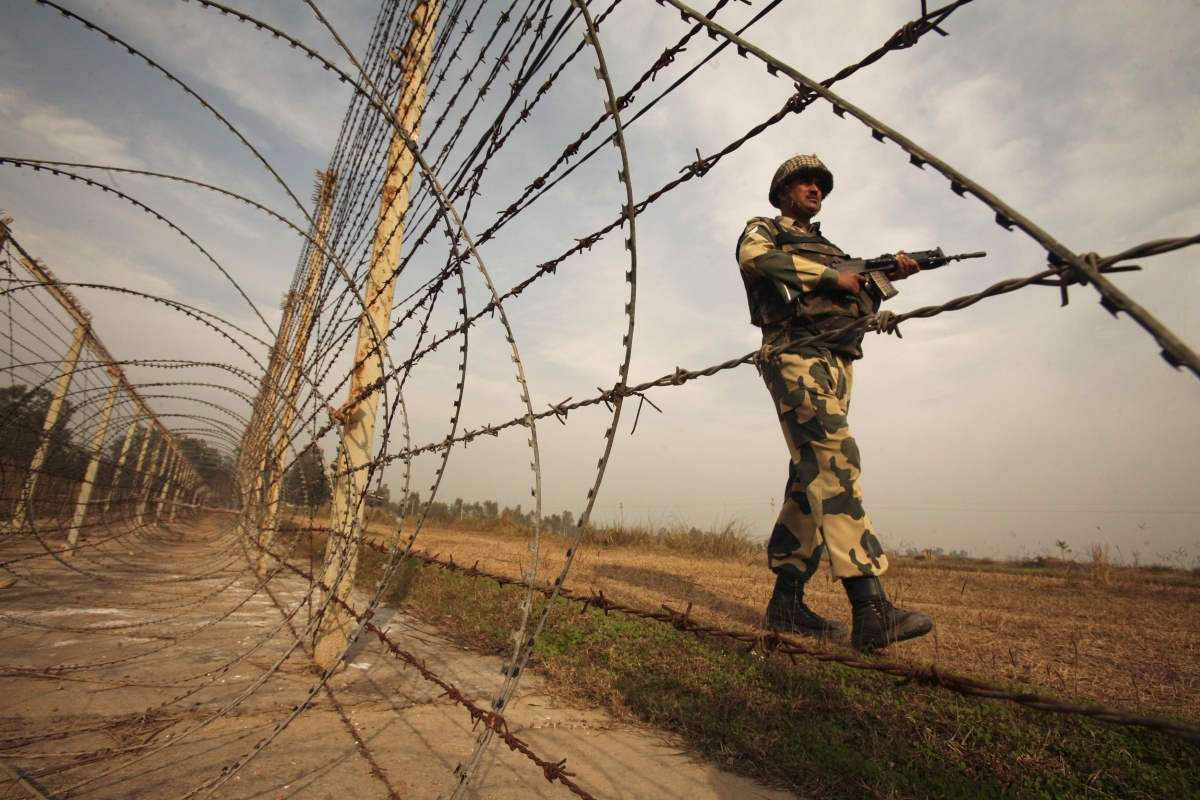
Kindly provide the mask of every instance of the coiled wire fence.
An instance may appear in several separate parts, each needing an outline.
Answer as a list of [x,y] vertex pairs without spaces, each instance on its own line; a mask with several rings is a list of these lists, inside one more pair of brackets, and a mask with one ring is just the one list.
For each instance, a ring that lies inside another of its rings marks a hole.
[[[332,156],[306,203],[251,137],[186,82],[137,47],[70,6],[39,0],[38,5],[122,49],[211,114],[277,183],[296,208],[284,213],[223,187],[181,176],[124,167],[0,155],[0,166],[73,182],[149,214],[207,262],[252,310],[253,326],[133,285],[73,282],[57,275],[21,244],[20,224],[6,218],[0,228],[6,386],[0,390],[0,492],[9,515],[2,567],[40,603],[82,586],[150,592],[132,606],[149,619],[103,626],[106,633],[145,637],[121,656],[62,660],[52,654],[4,667],[7,675],[35,681],[134,685],[112,671],[156,663],[270,597],[280,621],[252,631],[241,647],[183,678],[136,684],[178,687],[178,693],[151,711],[122,717],[129,745],[87,749],[31,767],[23,749],[81,738],[94,728],[70,724],[7,741],[4,759],[13,785],[33,796],[83,796],[103,783],[142,771],[249,705],[297,653],[315,665],[306,690],[242,756],[182,793],[184,797],[211,795],[245,769],[320,698],[328,699],[390,796],[400,795],[329,684],[358,639],[371,636],[461,707],[479,730],[471,751],[454,772],[449,797],[462,797],[495,736],[579,797],[593,797],[554,754],[539,754],[509,730],[504,716],[558,600],[659,622],[692,634],[754,645],[761,651],[831,661],[957,692],[1200,740],[1200,726],[1018,692],[923,665],[901,664],[828,650],[770,631],[721,629],[692,619],[688,608],[639,609],[565,588],[608,467],[626,400],[777,357],[768,347],[707,367],[631,383],[637,302],[639,217],[658,199],[704,177],[766,130],[822,104],[857,121],[915,165],[943,174],[951,191],[987,205],[999,225],[1025,233],[1047,252],[1047,269],[932,306],[857,319],[852,331],[899,333],[899,324],[957,310],[1032,285],[1094,291],[1112,314],[1123,313],[1153,336],[1168,364],[1200,375],[1200,356],[1106,276],[1142,259],[1195,244],[1200,236],[1151,241],[1117,254],[1075,253],[975,181],[833,91],[835,84],[936,33],[967,0],[922,12],[862,59],[823,81],[813,80],[742,37],[781,4],[768,1],[736,32],[718,22],[730,0],[702,12],[676,0],[656,0],[681,20],[680,35],[628,87],[615,85],[603,45],[626,0],[450,0],[382,2],[365,51],[349,48],[314,1],[306,4],[340,49],[333,57],[236,7],[192,0],[188,14],[216,14],[261,32],[262,46],[291,48],[353,91]],[[611,235],[623,239],[626,291],[621,359],[611,386],[535,409],[511,317],[520,295]],[[518,587],[526,595],[499,693],[485,709],[372,620],[396,572],[409,559]],[[532,568],[520,577],[487,574],[416,549],[452,454],[480,439],[520,430],[531,450]],[[681,165],[678,177],[644,195],[635,185],[625,131],[724,50],[761,62],[766,80],[791,80],[795,90],[780,109],[711,155]],[[119,186],[116,175],[173,183],[236,200],[292,229],[303,244],[278,324],[272,326],[226,267],[185,228]],[[509,286],[496,285],[480,249],[595,159],[616,149],[618,213]],[[612,415],[567,555],[556,575],[538,574],[543,471],[537,425],[594,405]],[[76,296],[87,291],[165,308],[179,324],[217,338],[238,360],[122,357],[102,344],[106,320],[94,321]],[[580,72],[594,76],[603,110],[560,150],[517,155],[523,174],[500,203],[482,198],[487,168],[512,168],[503,158],[529,121],[554,112],[554,93],[569,90]],[[514,369],[521,413],[468,429],[459,418],[471,382],[469,338],[498,324]],[[413,491],[413,464],[423,458],[436,462],[426,500],[401,504],[399,522],[384,545],[364,535],[385,466],[402,469],[404,498]],[[427,368],[453,387],[439,433],[411,419],[404,388]],[[264,658],[260,677],[200,718],[186,716],[188,706],[244,664]],[[359,550],[372,547],[384,556],[383,577],[365,603],[351,600]],[[67,632],[77,629],[16,610],[3,616],[12,626]],[[306,533],[330,540],[321,564],[297,556]],[[215,601],[220,610],[199,620],[191,613]],[[314,515],[332,499],[328,526]]]

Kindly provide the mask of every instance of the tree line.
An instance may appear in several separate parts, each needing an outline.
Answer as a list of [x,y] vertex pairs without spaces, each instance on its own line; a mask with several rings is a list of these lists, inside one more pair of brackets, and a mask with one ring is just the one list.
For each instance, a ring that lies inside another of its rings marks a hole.
[[[522,509],[522,505],[500,507],[498,502],[490,500],[467,503],[460,497],[449,503],[438,501],[431,503],[426,514],[428,522],[436,526],[448,526],[463,523],[509,524],[517,527],[532,528],[535,523],[535,511]],[[330,502],[332,492],[322,458],[315,448],[310,447],[300,454],[284,473],[283,494],[286,502],[296,505],[321,507]],[[385,483],[368,496],[368,506],[396,517],[403,515],[411,519],[425,512],[425,505],[419,492],[411,492],[406,496],[393,498],[390,489]],[[572,511],[542,517],[542,530],[564,535],[576,525]]]

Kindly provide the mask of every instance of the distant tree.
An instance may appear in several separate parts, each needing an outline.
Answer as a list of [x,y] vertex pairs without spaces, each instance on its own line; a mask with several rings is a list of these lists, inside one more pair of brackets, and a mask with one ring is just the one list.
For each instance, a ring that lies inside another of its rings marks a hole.
[[202,478],[210,485],[218,485],[229,481],[233,468],[233,459],[223,453],[203,439],[181,436],[176,439],[184,455]]
[[331,495],[330,483],[321,457],[314,447],[309,447],[299,455],[284,473],[283,488],[284,499],[288,502],[299,505],[310,505],[319,506],[329,502]]
[[[16,384],[0,389],[0,462],[6,475],[22,480],[38,447],[53,395],[51,391],[41,388],[30,390],[25,385]],[[49,441],[42,469],[44,473],[75,479],[82,479],[88,457],[74,444],[70,424],[75,408],[69,399],[65,398],[54,426],[49,433]]]
[[386,484],[382,484],[374,493],[375,501],[377,507],[394,516],[399,514],[399,507],[392,500],[390,487]]
[[574,526],[574,520],[572,512],[564,510],[561,514],[554,514],[547,517],[543,517],[542,524],[544,530],[560,535],[568,534]]

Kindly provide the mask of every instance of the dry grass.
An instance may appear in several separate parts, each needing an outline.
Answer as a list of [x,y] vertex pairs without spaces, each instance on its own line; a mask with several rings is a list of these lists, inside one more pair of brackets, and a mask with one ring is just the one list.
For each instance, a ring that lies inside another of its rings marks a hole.
[[[892,567],[883,582],[897,604],[931,613],[936,623],[934,634],[890,648],[888,658],[933,663],[942,668],[1061,697],[1078,697],[1133,710],[1160,712],[1200,720],[1200,578],[1178,571],[1115,569],[1104,562],[1109,584],[1093,579],[1078,564],[1049,560],[1039,569],[943,558],[933,561],[892,556]],[[695,617],[720,624],[753,627],[759,624],[774,581],[760,549],[720,545],[720,535],[710,544],[684,537],[653,539],[610,528],[581,547],[567,585],[578,590],[597,589],[616,600],[648,608],[692,604]],[[417,541],[420,548],[495,572],[517,577],[530,567],[527,534],[519,531],[486,533],[461,529],[426,529]],[[817,612],[849,621],[848,605],[839,584],[830,580],[825,566],[809,585],[808,600]],[[559,537],[543,537],[538,570],[540,582],[559,571],[569,542]]]
[[[744,523],[734,519],[703,530],[675,521],[662,525],[643,523],[634,525],[610,524],[586,527],[582,541],[584,545],[605,548],[634,548],[653,551],[666,551],[720,559],[756,557],[764,553],[764,545],[754,538]],[[505,516],[484,521],[468,519],[437,528],[441,532],[460,532],[496,538],[528,540],[532,534],[529,528],[514,523]],[[316,509],[292,510],[287,520],[294,525],[328,525],[330,517],[329,506],[323,506]],[[368,530],[377,537],[385,538],[394,531],[395,519],[379,508],[373,508],[369,519]],[[543,533],[543,538],[555,538],[553,534]]]
[[1100,544],[1092,544],[1090,550],[1093,568],[1093,580],[1100,586],[1112,586],[1112,571],[1109,560],[1109,545],[1105,544],[1102,548]]
[[[930,687],[896,685],[890,678],[806,659],[793,663],[719,640],[698,639],[656,622],[574,608],[554,614],[540,641],[534,664],[547,678],[552,696],[575,703],[603,705],[620,718],[680,733],[694,755],[804,796],[844,800],[1001,798],[1191,797],[1200,781],[1200,768],[1193,745],[1142,730],[1111,727],[1076,717],[1037,713],[1007,704],[972,700]],[[709,620],[757,614],[757,610],[729,599],[727,586],[704,583],[743,570],[766,572],[755,557],[746,561],[680,555],[653,541],[639,546],[586,546],[584,575],[649,607],[655,599],[692,598]],[[411,560],[389,588],[388,598],[470,646],[507,654],[524,592],[459,573],[423,568]],[[528,568],[529,551],[519,536],[429,530],[421,535],[451,546],[460,563],[478,554],[480,566]],[[935,570],[928,561],[909,561],[910,578],[930,578],[953,591],[959,578],[984,582],[1004,569],[993,565],[990,573],[956,559],[940,559]],[[359,583],[366,588],[378,580],[384,557],[372,551],[360,565]],[[1071,580],[1087,587],[1097,587],[1075,563]],[[672,566],[691,564],[693,580],[672,575]],[[540,582],[548,582],[555,557],[542,564]],[[1062,579],[1062,563],[1056,563],[1043,578]],[[562,541],[548,540],[543,548],[561,551]]]
[[[932,687],[898,686],[890,678],[807,659],[793,663],[719,640],[697,639],[655,622],[571,607],[552,616],[534,660],[555,698],[605,706],[619,718],[676,731],[697,756],[808,797],[955,800],[962,797],[1000,798],[1186,797],[1200,784],[1200,768],[1192,745],[1147,731],[1106,726],[1080,717],[1042,714],[1003,703],[970,700]],[[1035,691],[1196,719],[1199,576],[1165,569],[1113,569],[1108,587],[1094,580],[1086,565],[1046,558],[1025,565],[896,557],[885,583],[899,603],[931,612],[937,622],[936,634],[891,648],[888,659],[919,661]],[[601,589],[610,597],[647,608],[692,603],[696,618],[746,629],[757,625],[773,583],[760,549],[729,556],[690,530],[687,537],[654,536],[621,528],[598,532],[581,548],[568,587]],[[388,589],[388,598],[467,645],[507,653],[524,592],[409,561]],[[433,553],[511,577],[531,568],[528,531],[495,525],[492,530],[425,529],[418,543]],[[809,587],[811,603],[825,614],[848,618],[845,596],[823,570]],[[545,535],[539,554],[538,582],[545,586],[557,575],[570,541]],[[377,584],[384,558],[369,551],[359,566],[358,583],[365,588]],[[378,540],[393,532],[381,524],[372,528]]]
[[655,527],[646,523],[634,526],[618,525],[608,525],[600,527],[589,527],[584,533],[583,544],[599,546],[604,548],[627,547],[649,548],[703,557],[724,559],[735,558],[756,557],[765,551],[762,544],[754,540],[745,526],[737,521],[725,523],[705,531],[676,522],[668,526]]

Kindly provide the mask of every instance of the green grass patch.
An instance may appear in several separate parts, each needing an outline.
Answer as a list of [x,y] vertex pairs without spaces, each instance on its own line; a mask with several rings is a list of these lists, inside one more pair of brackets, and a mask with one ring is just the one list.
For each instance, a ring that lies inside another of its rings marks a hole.
[[[895,679],[800,658],[797,662],[683,634],[663,624],[599,612],[564,603],[557,607],[534,659],[554,693],[565,700],[603,705],[617,716],[675,731],[701,756],[725,768],[816,798],[1179,798],[1200,796],[1200,746],[1148,731],[1116,728],[1075,717],[1047,714],[917,686],[898,686]],[[507,652],[519,613],[521,590],[413,564],[402,570],[387,595],[407,610],[488,652]],[[360,574],[366,587],[379,579],[377,557],[366,557]]]

